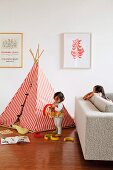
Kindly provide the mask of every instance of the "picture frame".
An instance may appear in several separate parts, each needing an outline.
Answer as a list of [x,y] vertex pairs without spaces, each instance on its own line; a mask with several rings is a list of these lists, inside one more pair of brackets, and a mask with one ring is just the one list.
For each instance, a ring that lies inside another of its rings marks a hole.
[[0,33],[0,68],[22,68],[23,66],[23,33]]
[[91,67],[91,33],[65,33],[64,36],[64,58],[63,67],[66,68],[83,69],[90,69]]

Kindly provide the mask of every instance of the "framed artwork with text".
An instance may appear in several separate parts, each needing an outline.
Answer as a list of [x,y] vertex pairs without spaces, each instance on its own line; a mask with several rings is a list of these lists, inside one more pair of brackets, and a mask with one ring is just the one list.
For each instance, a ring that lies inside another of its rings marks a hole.
[[0,68],[21,68],[23,65],[23,33],[0,33]]

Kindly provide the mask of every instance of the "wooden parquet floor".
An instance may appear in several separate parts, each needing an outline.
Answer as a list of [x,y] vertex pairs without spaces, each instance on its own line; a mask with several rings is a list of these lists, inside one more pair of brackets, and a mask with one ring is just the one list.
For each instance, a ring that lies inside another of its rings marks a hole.
[[[35,139],[34,134],[27,134],[30,140],[30,143],[22,144],[2,145],[0,143],[0,170],[113,170],[113,162],[105,161],[88,161],[84,160],[81,148],[76,130],[73,128],[69,128],[71,129],[64,129],[63,132],[62,136],[59,141],[56,141],[46,140],[43,138],[36,138]],[[76,138],[74,142],[64,142],[64,137],[68,137],[68,136]],[[13,129],[13,134],[5,135],[1,135],[0,133],[0,137],[13,136],[18,136],[19,134],[14,130]],[[0,130],[5,129],[0,127]]]

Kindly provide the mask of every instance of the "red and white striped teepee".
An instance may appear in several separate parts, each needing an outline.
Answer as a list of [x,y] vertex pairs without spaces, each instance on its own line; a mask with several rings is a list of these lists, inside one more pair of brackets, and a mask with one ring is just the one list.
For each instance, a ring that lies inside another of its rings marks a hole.
[[[34,64],[21,86],[8,105],[5,110],[0,117],[0,121],[2,125],[7,126],[7,127],[15,123],[19,116],[19,123],[21,127],[25,127],[30,130],[39,131],[37,132],[51,130],[55,129],[53,119],[51,119],[47,116],[43,116],[43,109],[46,104],[51,103],[53,99],[54,91],[43,72],[39,69],[38,60],[42,53],[39,56],[39,46],[38,48],[38,59],[36,59],[37,55],[37,53],[35,58],[31,50],[31,52],[34,59]],[[65,108],[64,109],[64,116],[62,124],[62,128],[71,127],[75,125],[73,120]]]

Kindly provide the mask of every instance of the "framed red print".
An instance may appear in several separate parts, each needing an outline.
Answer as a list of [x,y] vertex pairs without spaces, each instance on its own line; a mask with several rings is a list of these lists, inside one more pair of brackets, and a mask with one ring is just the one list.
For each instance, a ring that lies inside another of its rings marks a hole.
[[91,33],[67,33],[65,34],[64,35],[64,68],[91,68]]
[[23,65],[23,33],[0,33],[0,68],[21,68]]

